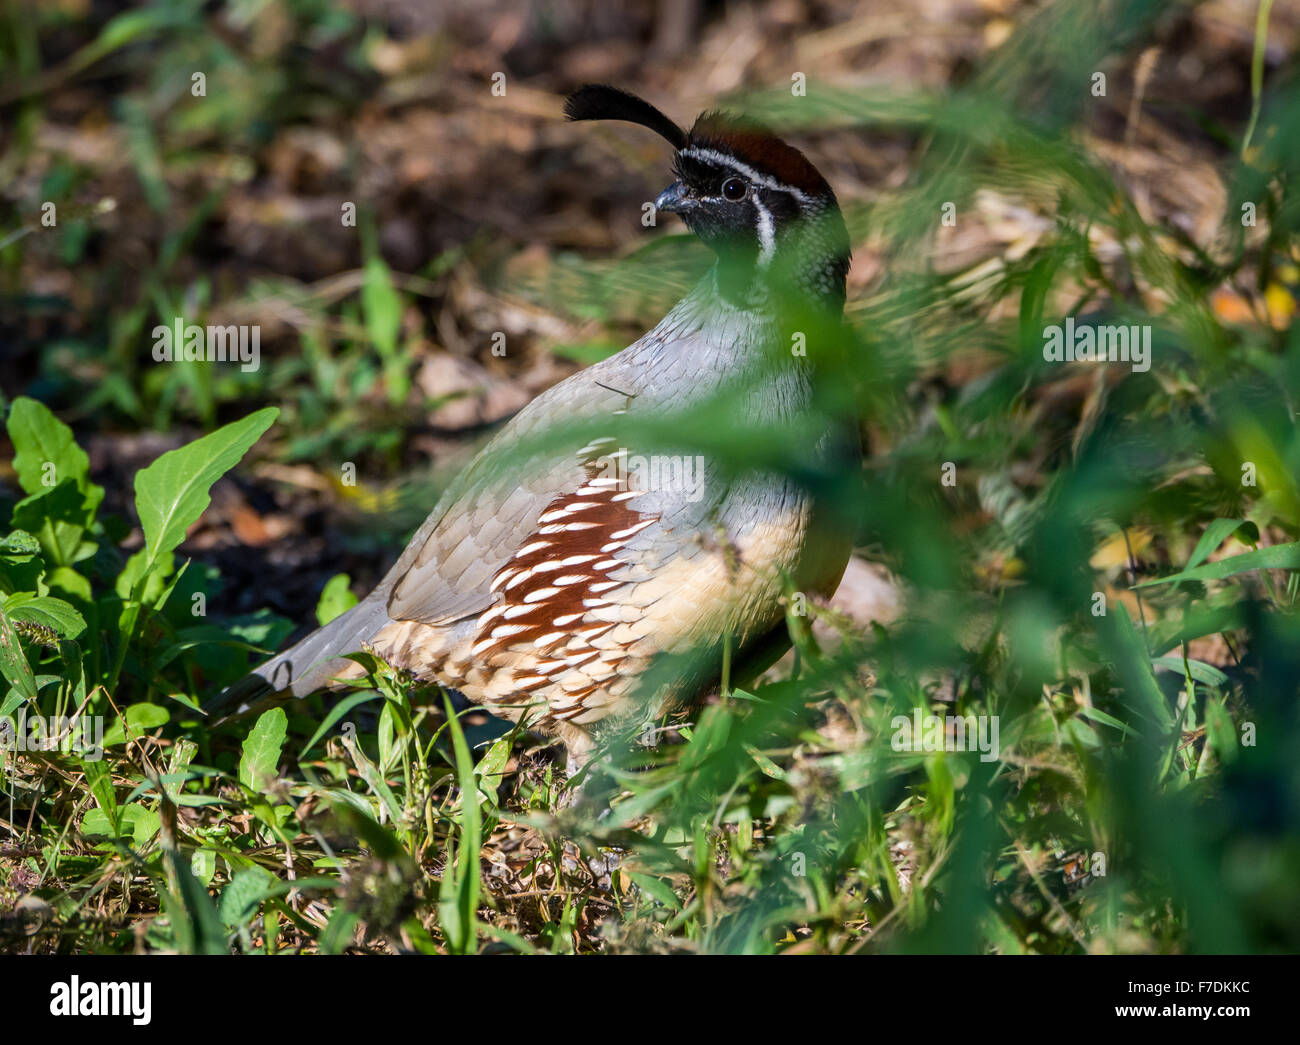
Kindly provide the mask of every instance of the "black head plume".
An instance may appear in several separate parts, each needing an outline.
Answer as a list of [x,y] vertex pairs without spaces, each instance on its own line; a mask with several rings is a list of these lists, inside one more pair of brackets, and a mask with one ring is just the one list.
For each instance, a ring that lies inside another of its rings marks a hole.
[[613,120],[634,123],[652,130],[664,138],[678,150],[686,146],[688,139],[686,132],[655,107],[641,98],[614,87],[600,84],[591,84],[580,88],[567,98],[564,109],[566,116],[572,121],[595,120]]

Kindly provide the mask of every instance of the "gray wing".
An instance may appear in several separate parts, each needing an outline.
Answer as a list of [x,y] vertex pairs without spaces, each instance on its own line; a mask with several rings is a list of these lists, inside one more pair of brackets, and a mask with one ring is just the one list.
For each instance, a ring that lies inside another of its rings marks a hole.
[[[494,604],[491,580],[528,538],[550,501],[586,481],[580,448],[603,433],[599,422],[620,412],[677,408],[692,396],[707,396],[726,375],[739,343],[752,349],[757,333],[746,313],[737,312],[708,338],[701,337],[697,304],[688,296],[659,325],[621,353],[568,378],[533,401],[499,432],[451,485],[381,585],[391,618],[442,626],[479,614]],[[698,528],[715,513],[726,486],[706,476],[707,495],[696,501],[669,490],[646,500],[658,523],[637,537],[638,550],[648,562],[670,555],[685,533]]]
[[412,620],[434,625],[448,624],[483,612],[495,599],[488,589],[492,578],[520,546],[549,502],[559,493],[582,483],[583,473],[577,450],[585,441],[576,429],[570,439],[564,439],[564,426],[613,415],[626,404],[626,397],[599,384],[599,365],[575,374],[538,397],[505,426],[451,484],[380,586],[388,589],[388,615],[394,620]]

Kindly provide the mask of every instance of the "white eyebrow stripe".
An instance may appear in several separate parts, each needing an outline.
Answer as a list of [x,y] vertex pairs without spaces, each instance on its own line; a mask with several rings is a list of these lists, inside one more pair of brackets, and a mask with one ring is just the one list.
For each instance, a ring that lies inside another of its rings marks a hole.
[[791,194],[801,202],[810,202],[812,198],[800,190],[761,173],[755,169],[723,152],[698,146],[691,146],[679,151],[679,155],[701,160],[720,166],[728,167],[745,177],[753,183],[771,189]]

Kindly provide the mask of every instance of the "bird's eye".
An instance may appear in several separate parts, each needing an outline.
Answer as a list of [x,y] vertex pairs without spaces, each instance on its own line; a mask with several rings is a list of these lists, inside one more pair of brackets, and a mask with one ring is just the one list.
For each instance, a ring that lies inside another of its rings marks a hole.
[[746,195],[747,187],[745,181],[740,178],[734,177],[727,179],[722,186],[722,194],[725,199],[729,201],[739,201]]

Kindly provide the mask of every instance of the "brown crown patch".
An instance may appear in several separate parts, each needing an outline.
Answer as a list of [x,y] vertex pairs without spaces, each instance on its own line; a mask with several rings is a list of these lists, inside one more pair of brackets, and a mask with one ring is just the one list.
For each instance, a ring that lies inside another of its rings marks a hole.
[[761,124],[719,112],[706,112],[697,119],[690,132],[688,147],[708,148],[728,154],[741,162],[809,195],[834,197],[830,186],[804,154],[778,137]]

